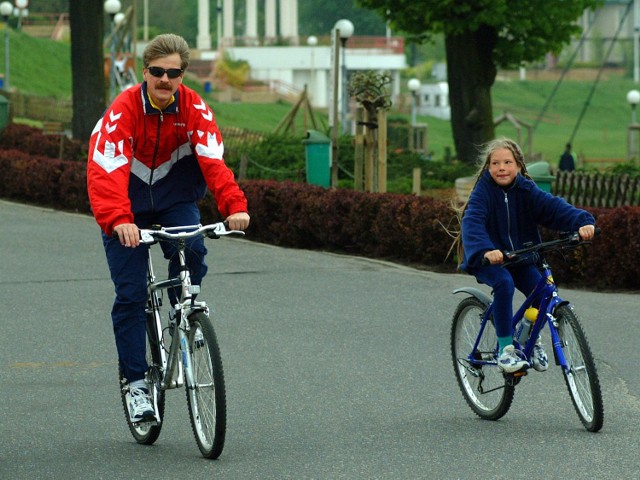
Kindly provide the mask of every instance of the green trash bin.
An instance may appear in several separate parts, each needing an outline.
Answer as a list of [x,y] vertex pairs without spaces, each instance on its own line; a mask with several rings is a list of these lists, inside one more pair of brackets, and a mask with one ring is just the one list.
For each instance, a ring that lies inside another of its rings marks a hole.
[[540,161],[531,164],[527,166],[527,170],[530,176],[540,189],[546,192],[551,193],[551,189],[552,183],[555,178],[553,175],[551,175],[549,163],[544,161]]
[[4,130],[4,129],[9,123],[9,100],[0,94],[0,132]]
[[330,175],[331,163],[330,146],[331,142],[329,137],[318,131],[314,130],[308,130],[307,135],[302,141],[306,149],[306,177],[307,183],[326,187],[330,187]]

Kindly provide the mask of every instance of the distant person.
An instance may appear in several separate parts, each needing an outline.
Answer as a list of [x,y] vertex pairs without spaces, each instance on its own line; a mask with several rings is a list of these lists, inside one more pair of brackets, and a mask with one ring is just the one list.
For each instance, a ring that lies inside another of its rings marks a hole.
[[559,164],[559,171],[566,171],[570,172],[575,170],[575,160],[570,143],[567,143],[564,151],[560,157]]

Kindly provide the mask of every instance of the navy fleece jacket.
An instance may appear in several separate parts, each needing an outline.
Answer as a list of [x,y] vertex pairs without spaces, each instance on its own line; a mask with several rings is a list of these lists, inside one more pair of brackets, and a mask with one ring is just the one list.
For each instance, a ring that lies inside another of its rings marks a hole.
[[521,248],[528,242],[541,243],[538,226],[542,226],[558,231],[576,231],[582,226],[595,224],[595,219],[589,212],[574,207],[561,198],[552,195],[538,188],[533,181],[519,174],[509,187],[503,188],[494,182],[489,172],[485,170],[471,193],[462,221],[462,241],[464,252],[461,269],[470,273],[481,264],[485,252],[492,250],[513,250]]

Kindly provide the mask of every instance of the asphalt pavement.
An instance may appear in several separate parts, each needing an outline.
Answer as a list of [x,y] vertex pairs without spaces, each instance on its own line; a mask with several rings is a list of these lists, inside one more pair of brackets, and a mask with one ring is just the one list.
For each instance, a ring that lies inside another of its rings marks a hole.
[[462,296],[450,293],[460,286],[477,286],[470,276],[422,271],[385,262],[321,252],[279,248],[242,239],[225,238],[208,242],[210,267],[200,296],[212,305],[225,368],[228,405],[228,426],[225,450],[216,462],[201,458],[190,428],[184,390],[168,391],[165,421],[160,438],[153,446],[137,446],[127,428],[118,393],[116,354],[109,314],[114,295],[97,226],[91,217],[0,201],[0,475],[0,479],[218,478],[223,479],[473,479],[518,478],[605,479],[640,478],[637,449],[640,426],[640,377],[638,373],[638,293],[604,293],[561,289],[561,296],[574,302],[596,358],[605,404],[605,426],[597,435],[584,430],[574,410],[559,369],[528,375],[518,387],[510,412],[496,423],[478,419],[465,403],[455,380],[449,348],[451,316]]

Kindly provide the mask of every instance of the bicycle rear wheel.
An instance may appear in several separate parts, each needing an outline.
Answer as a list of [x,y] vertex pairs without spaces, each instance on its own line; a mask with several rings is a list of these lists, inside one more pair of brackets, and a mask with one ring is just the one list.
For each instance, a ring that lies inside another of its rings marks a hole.
[[189,343],[194,384],[186,386],[186,392],[192,429],[200,451],[205,458],[214,459],[218,458],[223,450],[226,431],[226,395],[222,362],[216,335],[210,320],[204,312],[196,312],[189,317],[190,326]]
[[147,351],[146,355],[149,368],[147,378],[152,399],[155,399],[157,404],[157,414],[161,421],[158,423],[145,423],[133,424],[130,419],[127,406],[126,397],[126,390],[127,386],[121,372],[120,374],[121,394],[121,399],[123,406],[126,420],[130,431],[137,443],[147,445],[153,444],[158,438],[161,432],[165,403],[165,391],[160,388],[161,376],[161,356],[160,351],[163,347],[161,341],[157,338],[157,334],[154,323],[154,316],[148,312],[147,317]]
[[[487,307],[480,301],[474,297],[468,297],[460,302],[454,314],[451,333],[451,346],[453,365],[457,381],[463,396],[470,407],[481,418],[489,420],[496,420],[504,416],[510,408],[514,395],[514,386],[506,382],[505,377],[495,362],[497,350],[497,336],[491,319],[487,321],[477,349],[473,348],[481,329],[483,316]],[[493,363],[481,364],[477,361],[488,361]]]
[[567,305],[562,305],[556,309],[555,314],[558,332],[562,343],[563,352],[567,362],[567,368],[563,371],[565,379],[573,404],[582,423],[587,430],[593,432],[599,431],[603,427],[604,411],[599,379],[591,351],[585,335],[580,323],[572,308]]

